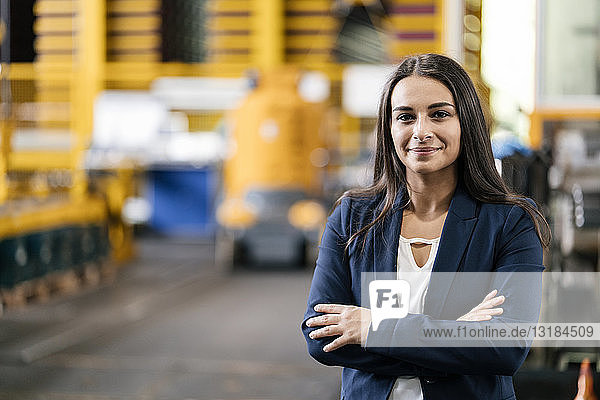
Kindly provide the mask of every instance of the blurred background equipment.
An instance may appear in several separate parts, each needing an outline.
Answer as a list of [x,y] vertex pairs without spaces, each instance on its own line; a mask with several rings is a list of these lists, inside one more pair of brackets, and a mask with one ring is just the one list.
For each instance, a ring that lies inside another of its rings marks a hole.
[[[1,208],[2,230],[0,237],[0,289],[4,305],[24,304],[28,298],[45,298],[53,291],[75,290],[79,284],[96,282],[103,269],[109,252],[109,221],[105,202],[101,194],[88,190],[88,179],[82,166],[92,114],[84,108],[96,95],[97,72],[93,64],[98,57],[95,49],[82,45],[77,48],[75,37],[91,45],[93,33],[97,28],[91,15],[99,11],[93,1],[77,12],[70,2],[1,1],[0,11],[4,30],[1,49],[2,69],[2,143]],[[90,24],[73,33],[71,21],[77,13],[90,18]],[[75,52],[83,59],[77,64],[70,63]],[[85,84],[86,90],[76,90]]]
[[[490,101],[494,112],[495,151],[504,180],[515,190],[536,199],[551,226],[554,241],[543,259],[549,271],[598,273],[599,269],[599,228],[596,222],[597,200],[600,182],[598,139],[600,133],[599,118],[598,61],[597,54],[597,22],[600,15],[600,4],[597,0],[583,1],[580,8],[572,12],[564,2],[550,0],[539,2],[502,2],[484,1],[482,11],[483,28],[486,34],[482,38],[482,75],[491,89]],[[596,304],[600,299],[596,281],[582,278],[559,282],[560,293],[544,293],[541,319],[555,322],[562,309],[569,307],[556,299]],[[598,365],[598,351],[592,348],[534,348],[528,360],[530,364],[565,372],[573,369],[587,357],[593,365]],[[509,33],[503,28],[509,16],[516,18]],[[561,374],[546,373],[560,379]],[[503,70],[514,71],[509,76]],[[591,320],[597,320],[597,316],[589,316]]]
[[[302,99],[298,86],[301,76],[298,70],[289,67],[260,75],[255,89],[232,115],[228,123],[231,127],[230,148],[224,165],[222,206],[217,211],[217,217],[224,230],[217,235],[217,241],[234,241],[230,244],[218,243],[216,248],[230,248],[232,253],[218,255],[236,261],[245,259],[256,264],[271,263],[305,265],[307,249],[314,249],[319,239],[318,235],[326,215],[325,208],[321,205],[323,180],[329,159],[329,153],[325,146],[324,119],[325,104],[321,101],[311,104]],[[306,200],[312,200],[311,206],[306,205]]]
[[[288,271],[301,264],[313,267],[321,231],[334,200],[348,188],[369,184],[379,92],[393,65],[409,54],[433,52],[450,55],[463,64],[478,87],[492,131],[496,164],[508,186],[535,199],[551,223],[554,241],[544,260],[548,270],[598,272],[600,223],[600,97],[598,43],[599,0],[579,0],[576,5],[558,0],[0,0],[0,301],[7,310],[61,293],[86,292],[80,288],[110,279],[121,265],[143,270],[126,292],[133,297],[137,290],[155,292],[142,285],[153,279],[179,279],[180,286],[164,283],[189,295],[184,283],[203,272],[231,270],[232,266],[250,265]],[[588,357],[591,371],[598,370],[598,351],[590,348],[534,349],[515,379],[518,398],[573,398],[580,363]],[[561,288],[579,301],[598,302],[599,290],[588,282],[562,282]],[[135,320],[148,311],[136,300],[122,318]],[[542,310],[546,318],[560,308],[549,295]],[[226,276],[251,281],[243,270]],[[111,314],[102,321],[120,320]],[[223,387],[238,387],[228,381]]]
[[312,264],[324,219],[335,198],[350,185],[354,185],[370,154],[369,140],[375,121],[373,113],[352,113],[343,106],[345,70],[355,64],[392,63],[411,53],[431,51],[462,54],[462,17],[445,19],[445,15],[461,16],[466,8],[455,2],[357,1],[123,0],[2,0],[2,61],[2,146],[0,190],[3,258],[0,269],[3,304],[23,302],[55,289],[61,279],[70,287],[84,283],[87,275],[99,275],[103,268],[134,259],[136,233],[214,239],[219,261],[241,260],[258,264]]

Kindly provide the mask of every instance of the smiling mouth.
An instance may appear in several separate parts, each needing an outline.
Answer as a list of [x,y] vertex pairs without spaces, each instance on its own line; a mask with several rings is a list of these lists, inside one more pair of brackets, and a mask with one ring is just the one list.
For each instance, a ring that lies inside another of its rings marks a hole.
[[434,153],[441,149],[441,147],[418,147],[416,148],[412,148],[408,150],[418,155],[429,155]]

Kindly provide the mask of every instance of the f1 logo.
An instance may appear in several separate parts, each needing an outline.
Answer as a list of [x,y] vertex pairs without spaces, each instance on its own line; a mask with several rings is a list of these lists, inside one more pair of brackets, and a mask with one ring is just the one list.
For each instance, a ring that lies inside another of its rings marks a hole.
[[373,330],[376,331],[381,323],[384,319],[397,319],[404,318],[408,313],[410,294],[410,286],[408,282],[404,280],[376,280],[369,283],[369,292],[371,308],[371,314]]

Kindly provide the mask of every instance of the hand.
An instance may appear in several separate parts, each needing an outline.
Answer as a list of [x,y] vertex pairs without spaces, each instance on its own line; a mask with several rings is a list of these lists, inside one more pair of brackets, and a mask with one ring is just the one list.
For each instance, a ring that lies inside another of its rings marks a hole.
[[499,292],[495,289],[487,295],[480,304],[473,308],[469,312],[457,319],[457,321],[486,321],[491,319],[493,315],[499,315],[503,313],[503,308],[493,308],[504,303],[505,297],[503,296],[494,297]]
[[315,339],[331,336],[340,336],[334,340],[322,349],[326,352],[332,351],[348,344],[362,344],[363,338],[366,338],[371,321],[371,313],[369,309],[350,305],[328,304],[319,304],[314,307],[315,312],[322,312],[326,314],[308,319],[305,324],[309,327],[318,326],[325,326],[310,333],[310,338]]

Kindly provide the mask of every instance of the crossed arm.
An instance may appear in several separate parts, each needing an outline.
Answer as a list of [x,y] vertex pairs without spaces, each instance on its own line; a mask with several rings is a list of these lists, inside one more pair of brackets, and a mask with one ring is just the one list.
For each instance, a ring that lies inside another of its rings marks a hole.
[[[306,321],[307,327],[324,327],[313,331],[308,335],[312,339],[334,336],[339,336],[323,348],[323,352],[329,352],[349,344],[359,344],[364,346],[371,322],[371,314],[369,309],[357,306],[336,304],[318,304],[313,308],[317,312],[325,313],[323,315],[311,318]],[[457,319],[457,321],[485,321],[490,320],[493,316],[502,314],[504,309],[497,307],[504,302],[505,296],[496,296],[498,292],[495,288],[477,305],[464,315]]]
[[[343,248],[339,243],[344,243],[343,229],[339,207],[331,216],[323,236],[307,309],[302,327],[311,356],[323,364],[348,367],[389,376],[441,376],[451,373],[512,375],[521,364],[528,351],[528,347],[504,348],[501,352],[496,348],[429,348],[426,352],[419,349],[398,347],[378,348],[362,347],[370,321],[370,311],[354,305],[349,268],[343,257]],[[510,212],[505,230],[508,234],[503,245],[503,252],[497,260],[497,266],[505,266],[510,270],[518,270],[529,261],[537,272],[541,267],[541,251],[538,245],[524,246],[537,240],[531,222],[520,212]],[[503,310],[499,307],[505,299],[493,290],[476,306],[457,320],[464,321],[484,321],[501,314]],[[432,319],[425,315],[417,315],[412,320],[416,325],[429,323]]]

